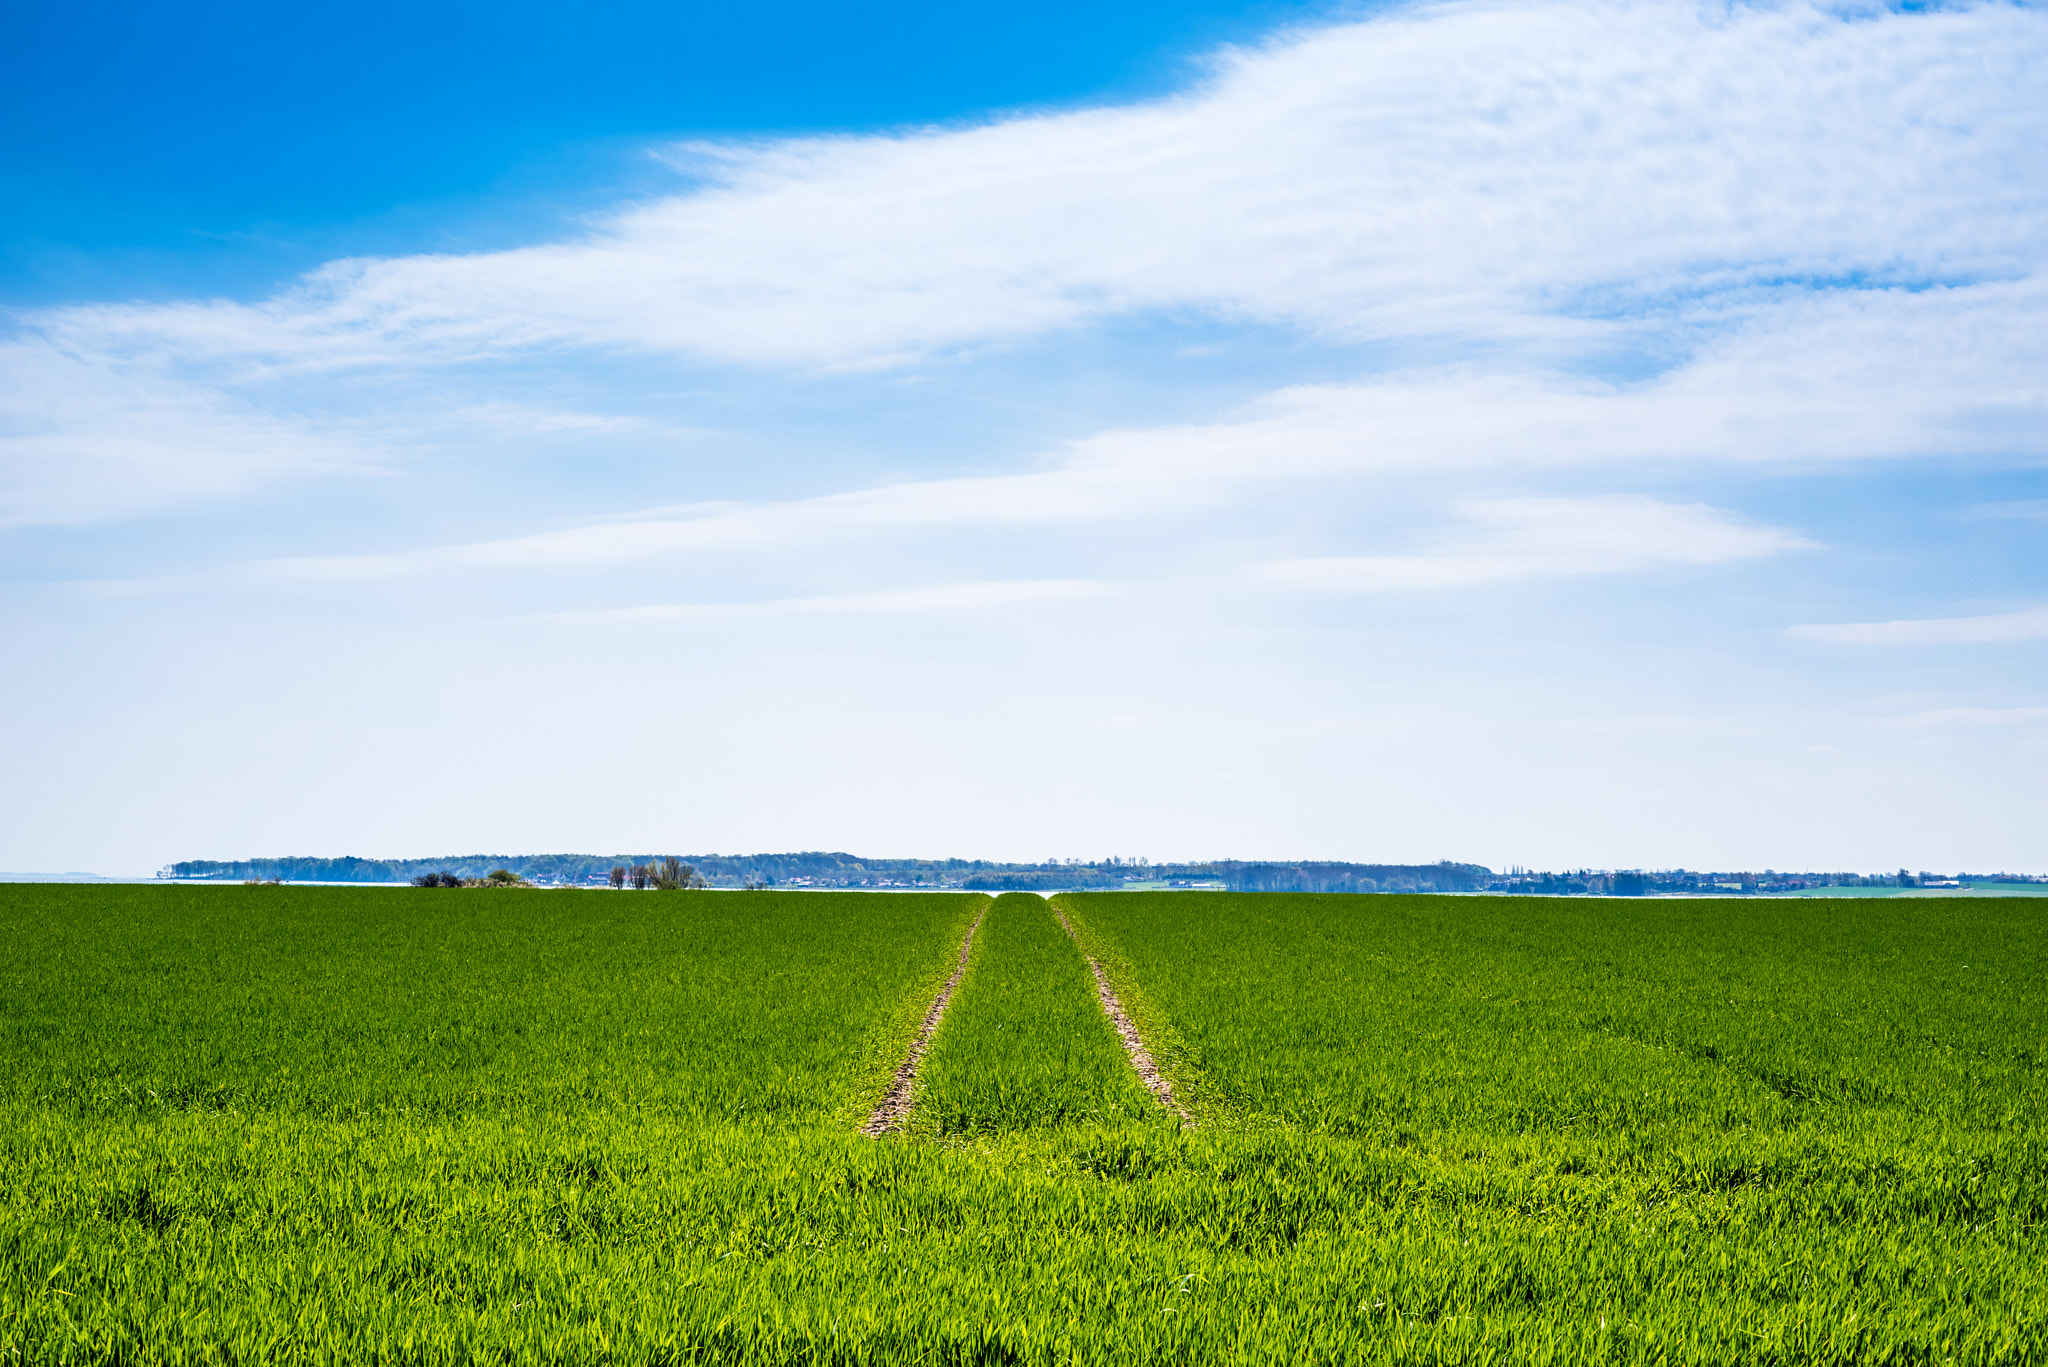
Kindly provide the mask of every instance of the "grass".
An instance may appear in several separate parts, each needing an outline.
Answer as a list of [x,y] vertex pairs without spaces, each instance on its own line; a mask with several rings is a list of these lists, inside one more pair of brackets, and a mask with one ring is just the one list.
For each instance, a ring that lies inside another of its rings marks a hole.
[[851,903],[804,893],[728,895],[269,887],[93,889],[21,885],[0,889],[0,1099],[86,1120],[162,1112],[261,1114],[551,1117],[597,1111],[843,1129],[885,1083],[981,898],[879,895]]
[[1036,897],[994,905],[927,1063],[912,1137],[871,1142],[852,1133],[953,960],[978,900],[886,896],[305,891],[301,889],[0,889],[0,1358],[29,1362],[1193,1362],[2027,1363],[2048,1346],[2038,1071],[2044,936],[2020,903],[1612,903],[1496,899],[1078,895],[1063,898],[1204,1123],[1183,1134],[1135,1088],[1073,950]]
[[1078,948],[1040,895],[1016,892],[996,898],[979,932],[966,974],[920,1070],[913,1121],[915,1133],[933,1137],[990,1136],[1056,1127],[1156,1120],[1159,1110],[1138,1082],[1097,999],[1093,979]]
[[1595,1307],[1616,1336],[1604,1357],[1654,1361],[1658,1343],[1679,1345],[1683,1360],[2021,1361],[2048,1348],[2048,1168],[2038,1120],[2048,1103],[2042,1016],[2048,989],[2048,939],[2040,913],[2017,902],[1770,903],[1083,894],[1063,897],[1176,1084],[1210,1131],[1324,1140],[1330,1151],[1399,1155],[1435,1177],[1439,1192],[1413,1214],[1496,1243],[1593,1232],[1569,1279],[1538,1273],[1524,1298],[1430,1294],[1440,1313],[1467,1314],[1541,1340]]

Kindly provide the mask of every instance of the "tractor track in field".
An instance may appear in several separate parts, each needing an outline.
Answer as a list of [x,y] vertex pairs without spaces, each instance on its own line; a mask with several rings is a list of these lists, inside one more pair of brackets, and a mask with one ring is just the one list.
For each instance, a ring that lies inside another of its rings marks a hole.
[[902,1127],[913,1107],[913,1087],[919,1062],[966,969],[974,936],[989,909],[985,906],[977,915],[962,944],[955,970],[940,990],[926,1014],[904,1060],[895,1072],[889,1089],[859,1133],[869,1137],[880,1137]]
[[1054,914],[1081,952],[1095,980],[1100,1003],[1124,1045],[1131,1064],[1143,1085],[1161,1106],[1175,1113],[1184,1125],[1193,1128],[1195,1119],[1176,1099],[1170,1081],[1162,1075],[1133,1022],[1123,1008],[1099,963],[1086,952],[1064,912],[1054,907]]

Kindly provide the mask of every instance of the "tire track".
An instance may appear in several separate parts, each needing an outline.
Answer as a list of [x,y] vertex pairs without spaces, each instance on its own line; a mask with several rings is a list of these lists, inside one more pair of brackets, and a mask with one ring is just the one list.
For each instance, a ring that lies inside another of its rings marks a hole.
[[1054,907],[1054,913],[1067,934],[1073,939],[1094,977],[1100,1002],[1126,1049],[1130,1062],[1140,1081],[1160,1105],[1176,1114],[1185,1126],[1192,1128],[1196,1123],[1193,1116],[1176,1100],[1170,1081],[1162,1075],[1134,1024],[1122,1007],[1100,964],[1086,952],[1064,912]]
[[887,1092],[859,1133],[869,1137],[879,1137],[898,1129],[907,1120],[913,1105],[912,1091],[919,1062],[966,969],[974,936],[989,908],[984,906],[969,929],[961,947],[956,968],[937,995],[923,1020],[904,1060],[897,1069]]

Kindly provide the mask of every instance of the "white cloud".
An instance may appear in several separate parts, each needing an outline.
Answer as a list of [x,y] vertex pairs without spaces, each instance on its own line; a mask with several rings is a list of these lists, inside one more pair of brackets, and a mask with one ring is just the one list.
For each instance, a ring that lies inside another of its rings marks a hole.
[[[1222,514],[1243,523],[1250,490],[1330,489],[1394,473],[1508,470],[1656,460],[1735,460],[1904,455],[1974,441],[1980,453],[2022,448],[2032,431],[1998,412],[2005,378],[1987,356],[1984,392],[1934,395],[1897,383],[1889,410],[1871,397],[1891,368],[1878,362],[1871,388],[1834,382],[1797,364],[1798,338],[1780,339],[1783,364],[1731,362],[1754,343],[1744,334],[1675,375],[1624,386],[1551,375],[1499,375],[1466,370],[1401,374],[1365,383],[1295,387],[1269,396],[1228,421],[1109,431],[1071,444],[1028,473],[923,480],[781,503],[708,504],[512,539],[395,553],[277,561],[279,573],[314,578],[387,577],[451,571],[622,565],[674,557],[935,533],[958,528],[1126,524]],[[1891,312],[1859,300],[1857,314],[1884,318],[1873,352],[1919,327],[1938,328],[1941,300],[1899,295]],[[1762,547],[1764,532],[1722,529],[1717,547]],[[1694,544],[1705,528],[1693,525],[1672,539],[1671,547]],[[2029,356],[2029,339],[2013,338],[2008,356]],[[1901,346],[1889,354],[1901,372],[1913,363]],[[1434,563],[1415,573],[1455,573]]]
[[1979,518],[1995,520],[2018,520],[2048,522],[2048,500],[2023,500],[1979,505],[1970,511],[1972,515]]
[[600,624],[734,620],[823,615],[836,617],[854,615],[920,616],[986,612],[1008,607],[1100,597],[1110,590],[1107,585],[1085,580],[969,582],[909,590],[799,597],[754,602],[651,605],[590,611],[545,614],[535,620]]
[[379,443],[348,430],[323,430],[274,415],[217,388],[168,377],[157,366],[125,364],[104,358],[70,356],[32,337],[0,343],[0,526],[93,523],[234,495],[279,477],[375,471],[386,465]]
[[[1803,3],[1728,8],[1673,0],[1489,1],[1410,7],[1220,55],[1201,87],[1168,100],[909,133],[685,149],[702,187],[598,217],[580,238],[505,252],[337,262],[267,301],[62,307],[26,320],[45,347],[36,364],[77,373],[23,382],[42,419],[0,456],[16,520],[69,520],[238,489],[259,476],[377,463],[346,414],[379,433],[469,410],[483,446],[516,392],[418,396],[399,412],[378,378],[484,357],[534,358],[599,375],[620,351],[684,361],[806,370],[874,366],[1141,314],[1282,325],[1328,340],[1407,339],[1474,358],[1469,368],[1281,396],[1266,420],[1107,438],[1075,448],[1076,463],[1170,439],[1175,470],[1272,437],[1261,461],[1405,462],[1585,459],[1615,455],[1779,458],[2038,450],[2043,401],[2042,245],[2048,209],[2040,71],[2048,59],[2048,15],[2019,5],[1846,15]],[[1662,382],[1610,388],[1559,378],[1614,353],[1691,359]],[[104,505],[71,469],[124,471],[125,497]],[[581,423],[595,441],[612,417]]]
[[[456,564],[600,563],[689,548],[750,545],[846,530],[997,521],[1016,525],[1097,521],[1220,506],[1243,484],[1399,471],[1549,467],[1631,461],[1796,462],[1868,458],[2048,455],[2048,285],[2031,280],[1919,291],[1878,290],[1751,300],[1715,319],[1721,329],[1690,361],[1654,378],[1622,384],[1540,370],[1465,365],[1403,371],[1364,381],[1283,388],[1221,421],[1111,430],[1073,442],[1027,473],[910,482],[776,505],[702,507],[681,518],[637,514],[638,530],[574,529],[523,540],[324,566],[322,573],[390,573]],[[18,519],[92,517],[102,470],[120,469],[135,501],[188,478],[205,494],[235,490],[268,474],[384,465],[413,441],[501,443],[508,431],[584,433],[593,440],[652,431],[676,440],[698,440],[704,432],[625,417],[549,411],[510,398],[421,415],[411,423],[293,424],[216,391],[106,363],[76,364],[16,371],[18,406],[46,405],[43,427],[11,440],[0,459],[32,481],[17,494]]]
[[1640,497],[1616,496],[1595,498],[1526,498],[1467,502],[1457,509],[1472,525],[1425,554],[1301,558],[1258,565],[1254,572],[1268,581],[1325,591],[1384,591],[1451,587],[1503,579],[1613,573],[1679,565],[1717,564],[1809,548],[1814,544],[1783,530],[1745,524],[1705,505],[1666,503]]
[[2029,725],[2048,722],[2048,707],[2017,707],[1998,709],[1968,708],[1938,709],[1896,717],[1871,719],[1874,725],[1915,730],[1979,729]]
[[1929,645],[2006,643],[2048,639],[2048,605],[2007,613],[1965,617],[1861,623],[1797,625],[1788,629],[1788,634],[1797,638],[1822,642],[1863,645]]
[[[655,425],[637,416],[584,412],[571,409],[557,409],[507,398],[455,408],[445,415],[449,430],[469,434],[517,435],[570,433],[597,436],[639,435],[653,429]],[[673,437],[700,437],[709,434],[699,429],[662,429],[662,435]]]
[[2033,282],[1923,291],[1874,290],[1747,303],[1686,363],[1650,380],[1616,384],[1521,368],[1466,366],[1407,371],[1360,383],[1303,386],[1280,391],[1236,421],[1104,434],[1074,446],[1075,467],[1141,469],[1170,477],[1558,465],[1634,460],[1769,462],[1909,456],[2047,454],[2048,286]]
[[680,555],[758,552],[851,537],[890,537],[910,532],[993,525],[1024,526],[1093,520],[1208,502],[1214,492],[1205,485],[1178,491],[1148,489],[1122,472],[1066,471],[1048,473],[908,482],[870,490],[769,504],[710,504],[679,517],[647,513],[539,535],[394,553],[285,559],[264,567],[278,575],[317,579],[385,578],[435,573],[627,565]]
[[2032,10],[1996,4],[1931,14],[1841,14],[1806,4],[1745,7],[1593,0],[1577,4],[1479,3],[1422,5],[1220,56],[1202,89],[1164,101],[907,134],[679,148],[712,186],[619,212],[576,241],[487,254],[338,262],[267,304],[79,311],[55,324],[104,336],[176,338],[184,346],[346,363],[400,349],[457,352],[563,344],[621,345],[781,364],[841,365],[1037,332],[1132,309],[1197,307],[1354,336],[1423,331],[1571,333],[1566,317],[1591,298],[1626,311],[1707,288],[1846,276],[1903,283],[2010,273],[2035,264],[2048,189],[2040,147],[2037,72],[2048,47],[2048,24]]
[[[854,537],[891,537],[958,527],[1125,523],[1227,511],[1239,516],[1246,490],[1426,471],[1519,470],[1653,461],[1753,463],[1871,458],[2047,454],[2048,389],[2032,381],[2048,370],[2048,288],[2030,282],[1925,291],[1872,291],[1761,304],[1690,363],[1650,380],[1618,384],[1543,373],[1500,373],[1469,366],[1397,373],[1370,381],[1284,388],[1223,421],[1107,431],[1072,443],[1026,473],[924,480],[778,503],[701,505],[520,538],[387,554],[279,561],[281,573],[318,578],[382,577],[448,571],[628,564],[681,555],[748,551]],[[1451,572],[1447,566],[1416,567],[1416,573]]]

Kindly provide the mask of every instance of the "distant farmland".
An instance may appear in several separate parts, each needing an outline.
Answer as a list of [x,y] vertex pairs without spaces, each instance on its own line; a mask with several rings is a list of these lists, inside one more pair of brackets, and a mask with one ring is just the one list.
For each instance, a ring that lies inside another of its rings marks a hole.
[[[2041,1136],[2048,931],[2028,900],[1586,901],[1281,894],[846,895],[0,885],[0,1343],[19,1362],[605,1361],[848,1362],[2036,1362],[2048,1354],[2048,1159]],[[1099,963],[1191,1124],[1142,1088],[1088,970]],[[907,1114],[880,1139],[860,1134],[928,1021]]]

